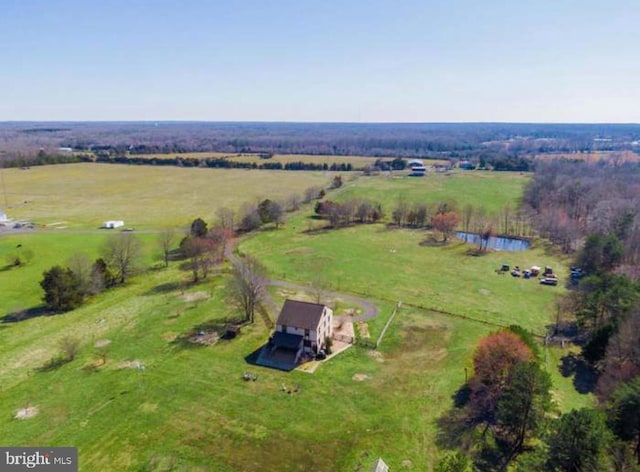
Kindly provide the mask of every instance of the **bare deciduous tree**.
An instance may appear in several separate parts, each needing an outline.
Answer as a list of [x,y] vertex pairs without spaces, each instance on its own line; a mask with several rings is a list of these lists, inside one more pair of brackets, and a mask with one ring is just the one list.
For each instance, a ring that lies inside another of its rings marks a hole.
[[302,198],[297,194],[292,194],[287,198],[286,205],[286,211],[290,212],[295,211],[297,211],[300,207],[302,202]]
[[92,293],[92,280],[93,264],[85,253],[76,253],[71,256],[67,263],[68,268],[72,271],[77,280],[78,288],[82,295],[84,297]]
[[188,259],[189,265],[193,275],[193,283],[198,282],[201,278],[203,279],[207,277],[216,263],[222,259],[222,255],[224,248],[224,240],[217,241],[210,238],[199,238],[187,237],[181,247],[184,254]]
[[268,281],[266,268],[256,259],[251,256],[245,256],[234,264],[228,286],[228,290],[232,303],[242,310],[247,321],[253,323],[254,319],[255,310],[257,306],[264,298],[266,294],[266,286]]
[[326,293],[328,286],[327,280],[323,275],[323,271],[322,267],[316,267],[316,269],[310,283],[310,291],[313,297],[314,302],[318,304],[322,303]]
[[234,231],[235,221],[235,212],[229,208],[223,207],[218,209],[216,213],[218,226],[220,226],[225,229],[230,231]]
[[172,229],[167,229],[158,234],[158,243],[162,251],[165,264],[165,267],[168,267],[169,257],[172,247],[176,241],[176,232]]
[[78,339],[71,336],[65,336],[59,340],[59,346],[62,351],[66,361],[73,361],[79,349],[80,343]]
[[139,269],[139,264],[142,253],[142,245],[139,239],[133,233],[120,233],[111,236],[107,241],[104,250],[104,258],[108,265],[113,271],[116,279],[119,283],[123,283]]

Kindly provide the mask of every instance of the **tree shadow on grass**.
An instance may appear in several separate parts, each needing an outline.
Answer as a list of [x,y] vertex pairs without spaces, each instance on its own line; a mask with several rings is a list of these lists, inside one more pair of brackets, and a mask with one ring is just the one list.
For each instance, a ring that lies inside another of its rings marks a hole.
[[239,328],[242,322],[236,318],[208,320],[202,323],[195,325],[190,329],[175,338],[171,343],[178,348],[189,349],[205,347],[214,344],[220,340],[229,340],[233,339],[237,336]]
[[565,377],[569,377],[573,376],[573,384],[576,391],[582,394],[586,394],[594,392],[598,376],[595,370],[580,356],[570,352],[569,354],[561,358],[558,368],[561,374]]
[[20,265],[12,264],[7,264],[7,265],[0,267],[0,272],[10,271],[20,267]]
[[429,235],[417,244],[419,244],[419,246],[426,247],[444,247],[448,246],[451,241],[451,238],[446,241],[443,240],[435,237],[431,235]]
[[183,282],[170,282],[164,283],[153,287],[143,294],[149,296],[167,293],[187,288],[187,285]]
[[71,359],[60,357],[54,357],[41,366],[35,369],[36,372],[50,372],[56,370],[71,361]]
[[470,415],[466,407],[470,398],[471,391],[468,385],[464,384],[452,395],[453,407],[436,420],[438,428],[436,439],[436,443],[440,448],[449,449],[461,449],[468,450],[473,443],[473,431],[477,424]]
[[51,311],[44,306],[37,306],[26,309],[14,311],[3,316],[0,319],[4,323],[15,323],[42,316],[52,315],[56,313]]

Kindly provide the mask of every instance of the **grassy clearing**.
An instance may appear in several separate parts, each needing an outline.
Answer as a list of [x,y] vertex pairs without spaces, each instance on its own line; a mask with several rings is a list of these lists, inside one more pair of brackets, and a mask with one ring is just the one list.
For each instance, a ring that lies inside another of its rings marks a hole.
[[71,164],[65,165],[34,167],[27,170],[15,169],[3,170],[9,207],[3,210],[14,219],[29,220],[42,225],[58,223],[57,228],[81,229],[98,228],[104,220],[123,219],[126,225],[140,229],[185,226],[199,216],[211,222],[220,206],[236,210],[244,203],[258,201],[265,198],[280,199],[295,193],[301,194],[310,186],[326,186],[331,180],[331,173],[233,170],[96,164]]
[[386,177],[362,177],[348,186],[341,194],[341,199],[352,198],[367,198],[381,203],[388,215],[401,198],[408,202],[437,203],[443,201],[455,201],[461,210],[467,204],[485,208],[488,213],[493,214],[498,212],[506,205],[510,205],[512,209],[518,206],[522,196],[524,184],[529,180],[530,175],[521,173],[509,172],[458,171],[445,174],[430,174],[423,178],[402,176]]
[[400,301],[429,309],[445,311],[498,324],[519,324],[538,333],[543,332],[553,313],[555,295],[563,292],[563,288],[542,286],[535,280],[526,280],[505,275],[497,275],[495,271],[505,262],[523,267],[549,265],[558,269],[561,277],[565,275],[561,267],[561,261],[540,248],[518,253],[492,253],[478,258],[466,254],[469,247],[462,242],[453,241],[446,246],[420,246],[427,236],[425,231],[391,230],[382,225],[368,225],[312,234],[305,233],[307,220],[304,216],[292,220],[282,231],[271,231],[249,240],[241,246],[241,250],[258,255],[277,278],[307,283],[312,281],[316,271],[321,271],[335,290],[356,293],[390,302]]
[[[433,308],[501,324],[517,323],[538,332],[552,319],[554,295],[564,288],[541,286],[534,281],[495,275],[494,270],[504,262],[521,265],[553,265],[563,277],[562,261],[539,247],[520,253],[495,253],[480,257],[467,256],[464,244],[455,241],[445,247],[420,245],[426,233],[371,225],[307,234],[308,225],[319,225],[305,214],[292,218],[281,230],[261,232],[242,242],[239,250],[257,255],[270,269],[273,277],[307,284],[320,269],[331,289],[368,295],[382,310],[378,317],[367,324],[373,339],[379,334],[397,299],[405,303],[389,328],[378,353],[356,346],[321,366],[314,375],[297,371],[286,373],[252,366],[244,359],[260,347],[270,333],[260,321],[242,330],[239,338],[209,346],[187,346],[174,340],[203,322],[221,320],[235,313],[226,302],[224,270],[198,286],[182,286],[189,276],[172,263],[169,269],[153,270],[122,288],[103,293],[75,312],[0,325],[0,427],[0,435],[8,445],[76,445],[85,470],[129,470],[304,471],[367,470],[377,457],[383,457],[393,470],[401,470],[410,460],[411,470],[430,470],[441,451],[436,447],[436,419],[452,406],[451,396],[464,381],[465,367],[470,371],[472,353],[478,339],[497,328],[492,325],[418,308]],[[39,282],[43,269],[64,261],[80,247],[92,257],[98,252],[106,234],[62,234],[50,233],[0,237],[0,254],[15,250],[18,243],[34,251],[34,261],[22,269],[0,272],[0,314],[39,303]],[[514,207],[520,191],[507,174],[473,173],[477,180],[463,174],[422,179],[362,179],[349,183],[340,194],[379,195],[392,202],[402,194],[408,199],[455,198],[462,204],[473,196],[475,203],[500,208],[500,198],[513,198]],[[562,410],[590,404],[591,396],[578,394],[556,368],[564,351],[547,349],[546,365],[553,377],[555,399]],[[57,341],[68,333],[82,340],[77,359],[45,373],[36,370],[58,353]],[[27,420],[12,419],[18,409],[36,406],[39,414]],[[147,266],[153,263],[155,234],[142,235],[148,247]],[[76,204],[67,219],[82,223],[86,209]],[[245,369],[259,374],[257,382],[245,382],[240,378]],[[163,224],[162,211],[149,216],[149,226]],[[98,207],[127,210],[103,197]],[[282,393],[281,385],[302,387],[297,394]],[[351,307],[338,301],[338,310]],[[276,297],[290,296],[273,289]],[[494,196],[506,188],[506,196]]]
[[[385,349],[374,358],[367,349],[353,348],[320,368],[315,375],[258,369],[259,381],[246,383],[239,378],[244,370],[257,370],[243,360],[263,343],[268,333],[260,323],[244,330],[238,339],[208,347],[185,348],[172,342],[176,336],[205,321],[229,316],[224,294],[224,275],[217,275],[205,283],[185,290],[175,287],[175,281],[188,276],[173,268],[155,271],[125,287],[101,295],[82,308],[64,315],[36,318],[3,326],[0,332],[4,359],[11,359],[0,372],[0,435],[12,444],[73,444],[79,447],[84,467],[90,470],[135,470],[155,464],[195,470],[309,470],[349,470],[380,455],[397,468],[406,459],[422,470],[432,461],[432,422],[442,407],[434,408],[428,398],[446,399],[458,377],[439,378],[436,374],[453,367],[469,356],[468,338],[458,339],[460,321],[414,309],[403,310],[385,338]],[[57,353],[56,341],[67,333],[83,340],[77,359],[50,372],[35,371]],[[39,414],[24,421],[11,419],[18,409],[37,405]],[[299,393],[291,395],[280,392],[281,384],[302,386]],[[146,365],[144,371],[128,367],[133,360]],[[486,326],[471,326],[473,333],[487,332]],[[360,382],[353,379],[355,374],[367,374],[367,379]],[[111,341],[105,348],[94,347],[101,340]],[[101,351],[106,352],[106,364],[101,364]],[[396,431],[389,438],[381,431]]]

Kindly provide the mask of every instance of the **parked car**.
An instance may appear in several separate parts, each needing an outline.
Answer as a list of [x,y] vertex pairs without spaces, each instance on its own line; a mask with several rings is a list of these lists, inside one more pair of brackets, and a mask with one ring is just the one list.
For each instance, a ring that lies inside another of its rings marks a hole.
[[540,280],[540,284],[547,285],[556,286],[558,283],[558,279],[554,277],[545,277]]

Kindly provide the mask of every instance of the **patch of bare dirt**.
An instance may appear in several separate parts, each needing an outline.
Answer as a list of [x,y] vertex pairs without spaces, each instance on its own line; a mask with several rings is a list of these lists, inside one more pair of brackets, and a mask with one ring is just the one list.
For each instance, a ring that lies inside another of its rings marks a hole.
[[39,411],[38,407],[32,406],[34,407],[29,407],[21,409],[17,411],[14,417],[16,419],[22,420],[26,419],[31,418],[37,415]]
[[366,339],[371,338],[370,334],[368,326],[369,325],[365,322],[357,322],[358,331],[361,338]]
[[145,367],[143,363],[140,360],[136,359],[137,360],[128,361],[124,361],[118,364],[118,368],[121,369],[128,369],[126,368],[135,369],[142,369]]
[[191,292],[185,293],[179,296],[179,298],[187,302],[191,302],[196,301],[209,299],[211,295],[207,292],[203,291],[199,291],[197,292]]
[[353,375],[352,380],[359,382],[365,381],[366,380],[370,378],[370,376],[366,374],[358,373],[357,373]]
[[100,348],[105,347],[111,344],[112,341],[108,339],[102,339],[95,342],[94,345],[96,348]]
[[376,350],[370,350],[368,354],[371,358],[378,362],[382,363],[385,361],[382,353]]
[[278,291],[278,294],[284,298],[288,298],[297,300],[306,301],[311,301],[311,297],[305,292],[301,291],[297,291],[291,290],[283,289]]
[[219,340],[219,336],[217,332],[212,332],[210,333],[197,334],[188,338],[191,343],[197,344],[201,344],[209,346],[215,344]]
[[164,341],[170,342],[174,341],[177,337],[179,335],[175,332],[173,331],[169,331],[162,334],[161,337]]

